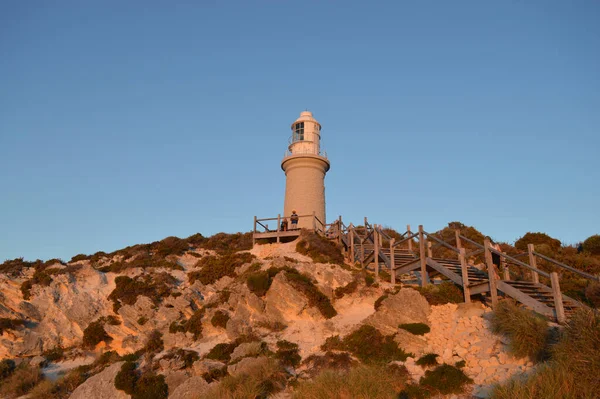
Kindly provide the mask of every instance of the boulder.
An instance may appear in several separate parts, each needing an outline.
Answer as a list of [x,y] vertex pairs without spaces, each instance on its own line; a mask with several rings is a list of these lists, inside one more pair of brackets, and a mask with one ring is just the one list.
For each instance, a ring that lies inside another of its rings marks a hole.
[[117,362],[106,369],[85,381],[83,384],[76,388],[69,398],[70,399],[128,399],[132,397],[121,390],[117,390],[114,385],[114,380],[124,362]]
[[399,329],[397,334],[394,336],[394,340],[404,351],[412,353],[416,356],[423,354],[427,343],[426,339],[421,336],[415,335],[403,329]]
[[208,389],[209,385],[202,376],[194,376],[180,383],[169,395],[169,399],[194,399],[198,397]]
[[192,368],[194,375],[200,376],[213,370],[218,369],[222,369],[226,365],[219,361],[206,359],[204,360],[199,360],[193,363]]
[[428,324],[428,316],[430,312],[430,306],[424,297],[418,291],[411,289],[401,289],[397,294],[391,295],[382,301],[378,310],[372,315],[365,319],[364,323],[371,325],[379,330],[382,334],[387,335],[395,334],[398,330],[398,324],[415,323],[421,323]]
[[250,342],[248,343],[243,343],[235,348],[231,355],[231,362],[241,358],[258,356],[265,351],[265,344],[261,342]]
[[273,280],[270,288],[265,296],[265,311],[274,319],[285,324],[290,321],[296,320],[301,318],[300,316],[304,310],[308,307],[308,301],[306,297],[291,286],[285,277],[284,273],[279,273]]
[[258,369],[266,367],[269,363],[270,359],[264,356],[259,357],[249,357],[241,359],[239,362],[228,366],[227,370],[230,375],[235,376],[243,374],[252,374],[252,372]]

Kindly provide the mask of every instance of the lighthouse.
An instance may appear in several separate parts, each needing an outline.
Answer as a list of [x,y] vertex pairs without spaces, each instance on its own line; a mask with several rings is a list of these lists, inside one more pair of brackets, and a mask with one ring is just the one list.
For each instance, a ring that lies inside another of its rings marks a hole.
[[[304,111],[291,125],[292,132],[287,150],[280,165],[286,176],[286,183],[284,207],[284,216],[289,218],[294,210],[298,215],[314,215],[324,226],[326,222],[325,203],[325,187],[324,182],[325,176],[330,167],[330,163],[325,153],[321,151],[320,145],[321,133],[321,125],[309,111]],[[313,229],[313,218],[300,217],[298,228],[304,228]]]

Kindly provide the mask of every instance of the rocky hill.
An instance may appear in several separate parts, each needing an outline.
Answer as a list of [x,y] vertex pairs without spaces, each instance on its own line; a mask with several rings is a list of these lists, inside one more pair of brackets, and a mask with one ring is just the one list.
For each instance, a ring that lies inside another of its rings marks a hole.
[[68,263],[59,260],[28,262],[18,259],[0,265],[0,397],[12,398],[22,395],[31,398],[307,398],[345,398],[360,395],[367,398],[420,397],[488,397],[494,384],[536,369],[534,356],[513,351],[508,334],[496,335],[492,332],[493,312],[484,303],[464,304],[456,287],[444,284],[425,291],[407,285],[376,282],[369,273],[344,263],[337,246],[319,237],[305,233],[299,242],[252,246],[250,234],[220,234],[207,239],[198,234],[187,239],[169,238],[152,244],[132,246],[109,254],[77,255]]

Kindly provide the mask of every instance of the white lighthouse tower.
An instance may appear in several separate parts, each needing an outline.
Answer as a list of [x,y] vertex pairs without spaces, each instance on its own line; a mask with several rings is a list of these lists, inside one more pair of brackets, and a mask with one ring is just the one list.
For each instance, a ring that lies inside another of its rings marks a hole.
[[[312,113],[304,110],[296,121],[291,125],[292,135],[289,141],[288,149],[282,161],[281,166],[286,175],[286,186],[284,206],[284,216],[289,218],[293,211],[301,216],[314,214],[322,223],[326,224],[325,203],[325,191],[324,180],[326,172],[330,169],[330,163],[325,153],[320,150],[321,124],[313,118]],[[313,229],[313,218],[300,218],[298,227]]]

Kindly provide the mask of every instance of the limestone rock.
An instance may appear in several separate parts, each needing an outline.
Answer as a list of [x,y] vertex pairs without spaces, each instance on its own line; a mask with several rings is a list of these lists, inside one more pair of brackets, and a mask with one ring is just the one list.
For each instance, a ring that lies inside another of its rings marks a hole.
[[394,340],[404,351],[412,353],[417,356],[424,353],[424,349],[427,344],[426,340],[421,336],[415,335],[403,329],[399,329],[397,334],[394,336]]
[[250,342],[248,343],[243,343],[235,348],[231,355],[231,361],[242,358],[256,356],[260,355],[265,349],[265,345],[260,342]]
[[269,363],[269,358],[263,356],[259,357],[249,357],[241,359],[238,363],[228,366],[227,370],[230,375],[235,376],[243,374],[250,374],[258,368],[264,367]]
[[221,369],[226,366],[224,363],[214,360],[207,359],[203,360],[199,360],[193,363],[192,368],[194,375],[200,376],[213,370],[217,369]]
[[398,325],[408,323],[421,323],[428,324],[428,316],[430,312],[430,307],[427,301],[418,291],[411,289],[401,289],[396,295],[392,295],[382,301],[381,305],[376,312],[365,320],[365,324],[371,325],[379,330],[385,335],[395,334],[398,330]]
[[183,382],[175,388],[169,396],[169,399],[194,399],[203,393],[208,389],[209,385],[202,376],[193,376]]
[[288,282],[283,273],[279,273],[273,280],[272,284],[265,297],[265,311],[274,319],[285,324],[291,321],[300,319],[301,314],[308,306],[308,301],[306,297],[291,286]]
[[83,384],[76,388],[69,398],[70,399],[128,399],[132,397],[123,391],[115,389],[114,380],[124,362],[117,362],[98,374],[86,380]]

